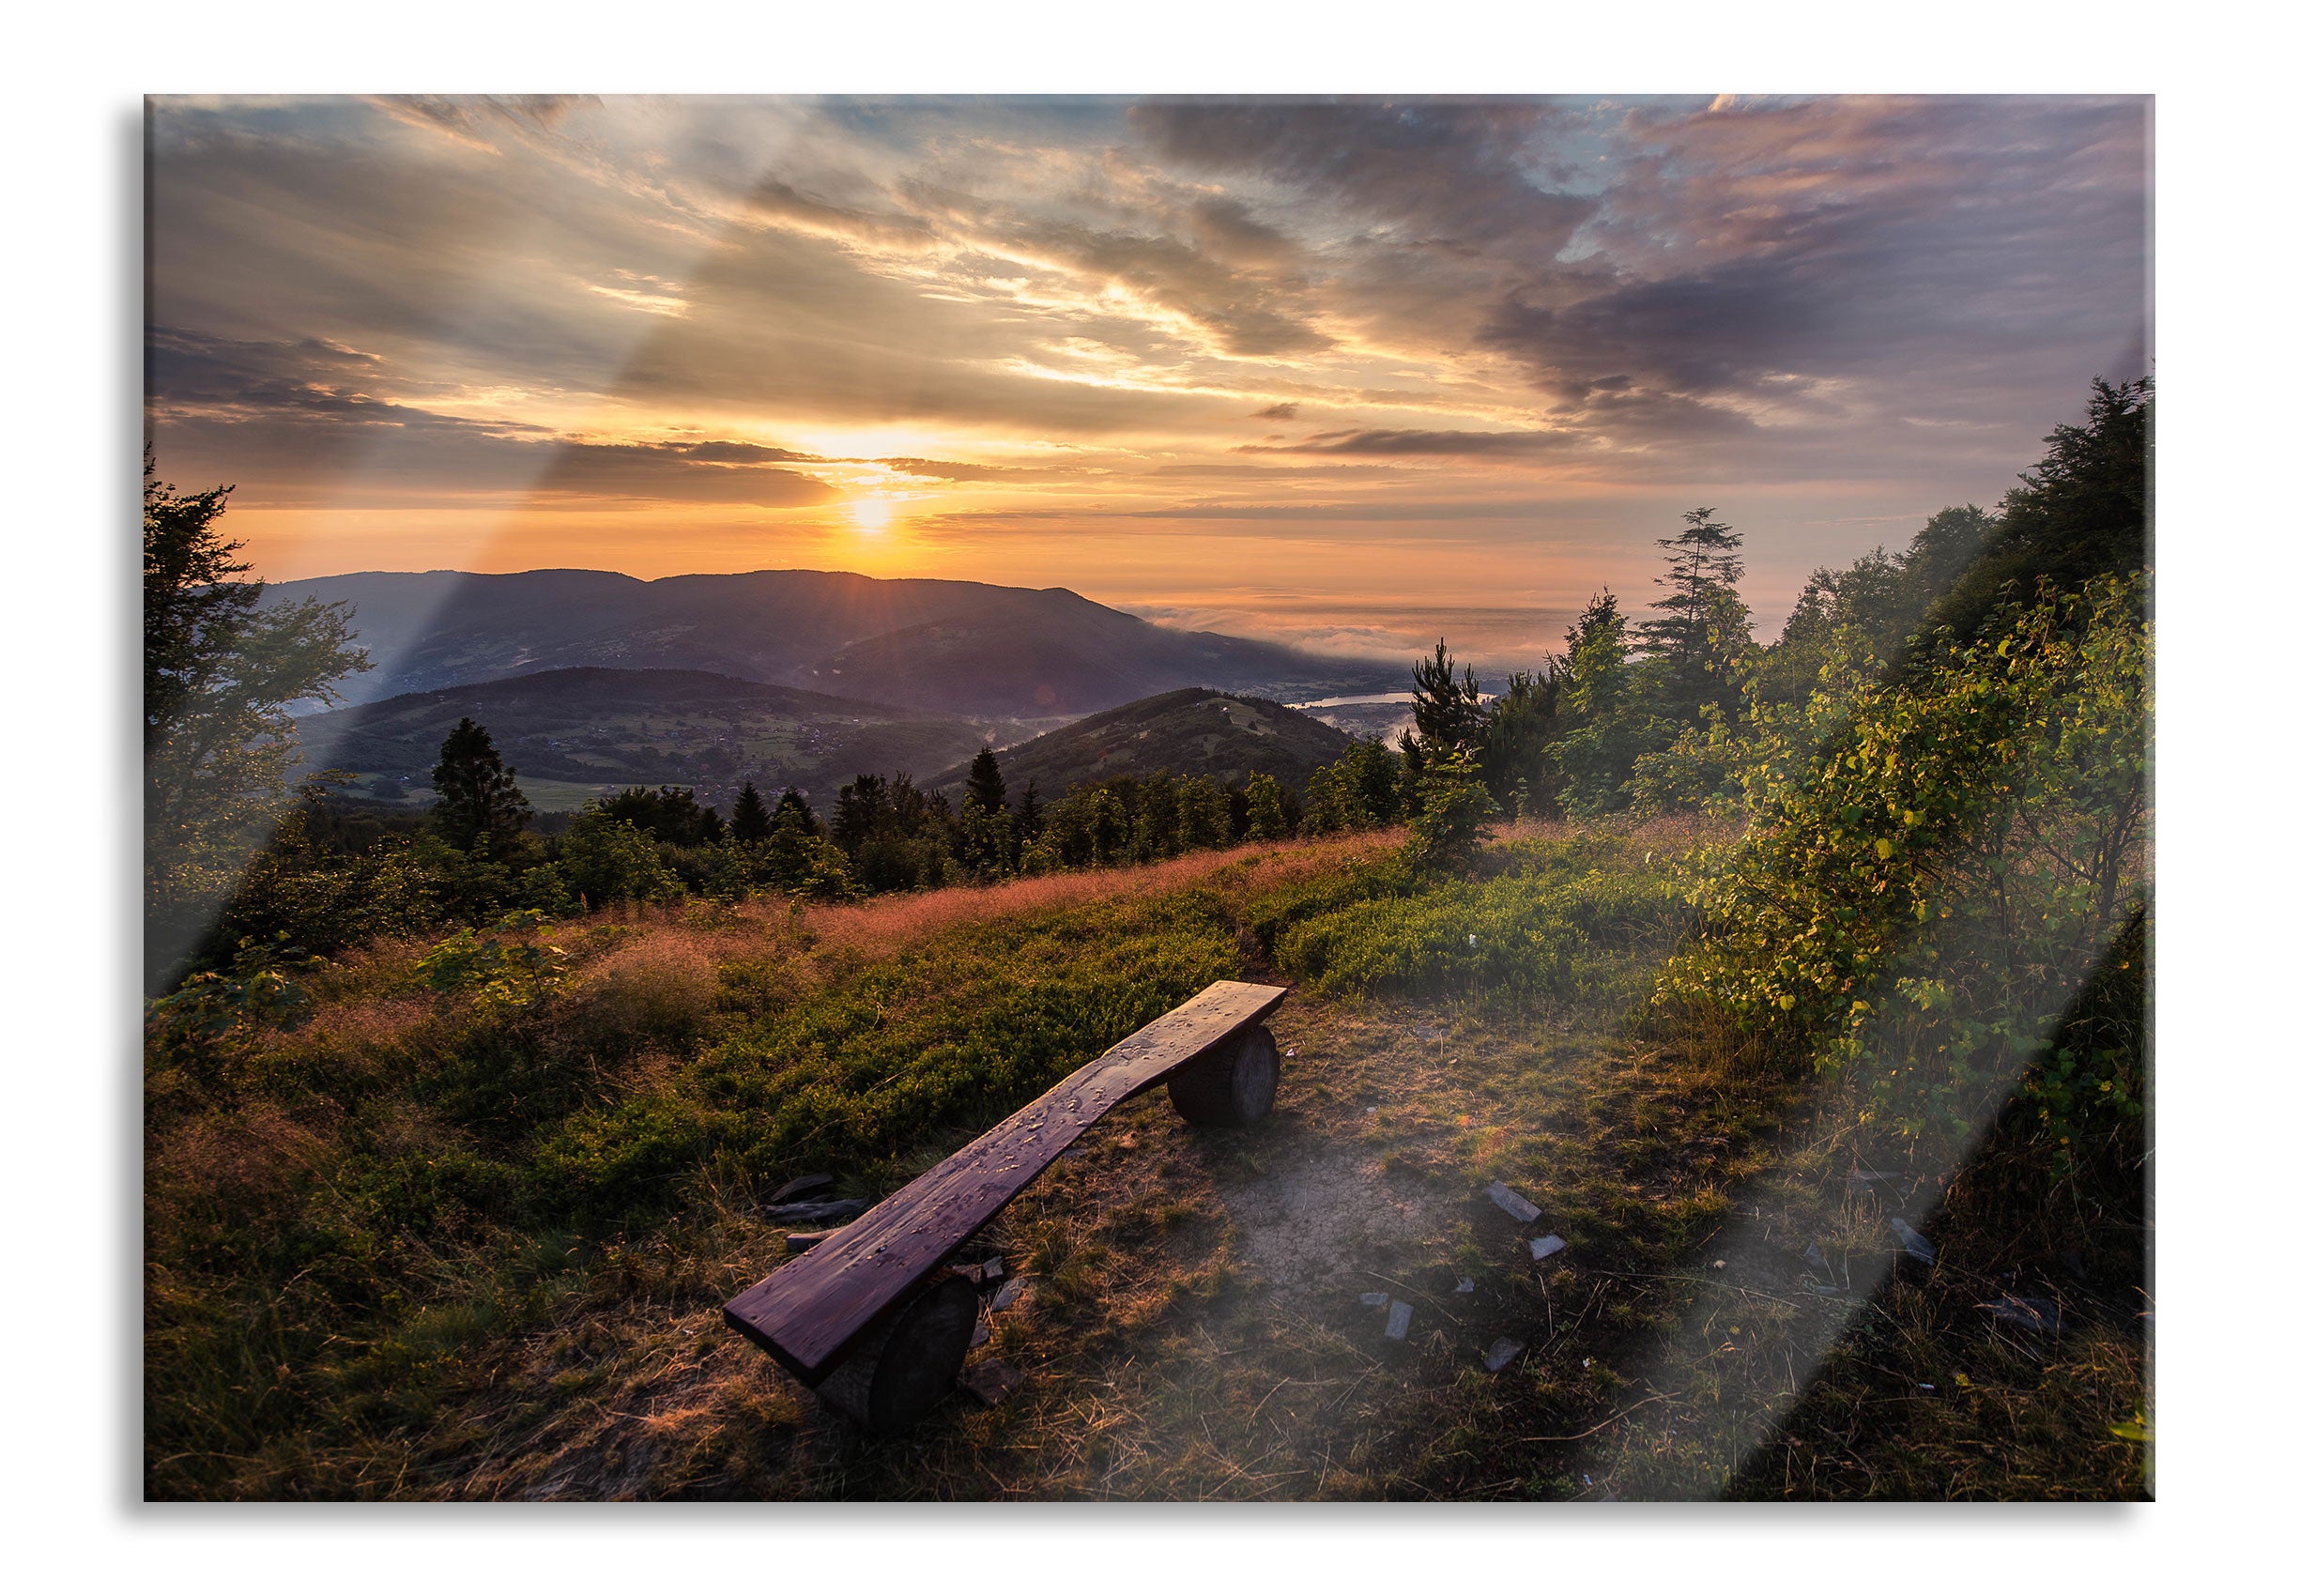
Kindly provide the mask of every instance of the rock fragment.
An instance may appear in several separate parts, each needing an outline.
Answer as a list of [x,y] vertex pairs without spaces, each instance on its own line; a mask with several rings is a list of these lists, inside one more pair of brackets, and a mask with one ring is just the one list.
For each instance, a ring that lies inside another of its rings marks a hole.
[[979,1291],[989,1291],[1004,1277],[1003,1260],[995,1256],[988,1260],[975,1264],[954,1266],[954,1272],[970,1281]]
[[1021,1373],[1001,1358],[989,1357],[961,1371],[958,1384],[985,1407],[995,1406],[1019,1388],[1022,1378]]
[[1027,1289],[1025,1279],[1018,1276],[1010,1278],[1000,1288],[991,1304],[991,1312],[1002,1312],[1011,1311],[1022,1301]]
[[770,1220],[782,1223],[840,1224],[858,1218],[872,1206],[865,1201],[849,1199],[829,1201],[791,1203],[770,1206],[762,1209],[762,1216]]
[[1358,1300],[1362,1306],[1372,1308],[1383,1308],[1388,1306],[1389,1299],[1388,1294],[1377,1292],[1364,1292],[1359,1295]]
[[835,1176],[827,1173],[802,1174],[786,1182],[770,1194],[766,1200],[768,1205],[781,1205],[825,1196],[835,1186]]
[[1475,1282],[1470,1277],[1457,1277],[1457,1282],[1454,1289],[1457,1295],[1474,1294]]
[[1889,1219],[1888,1223],[1895,1235],[1903,1250],[1919,1262],[1929,1266],[1936,1262],[1937,1252],[1933,1244],[1896,1215]]
[[1525,1343],[1507,1337],[1495,1339],[1484,1355],[1483,1365],[1488,1372],[1498,1373],[1526,1349]]
[[1499,1181],[1495,1181],[1489,1186],[1487,1193],[1495,1203],[1513,1219],[1526,1222],[1537,1221],[1541,1214],[1541,1209]]
[[2038,1333],[2058,1334],[2062,1327],[2062,1318],[2058,1306],[2047,1299],[2021,1297],[2007,1295],[1991,1302],[1978,1305],[1983,1312],[2014,1327]]
[[1393,1299],[1389,1305],[1388,1320],[1384,1333],[1387,1338],[1395,1341],[1401,1341],[1405,1337],[1413,1313],[1411,1305],[1402,1300]]
[[1528,1246],[1532,1258],[1537,1261],[1545,1259],[1564,1250],[1566,1244],[1560,1236],[1551,1234],[1530,1240]]

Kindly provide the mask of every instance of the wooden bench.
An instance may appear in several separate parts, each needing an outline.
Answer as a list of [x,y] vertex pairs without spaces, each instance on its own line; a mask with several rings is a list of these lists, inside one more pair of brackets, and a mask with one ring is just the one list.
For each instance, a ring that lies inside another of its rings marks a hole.
[[1241,1127],[1262,1118],[1275,1099],[1279,1052],[1264,1022],[1283,1000],[1287,988],[1221,980],[1128,1037],[839,1231],[724,1305],[728,1321],[823,1399],[880,1434],[900,1431],[950,1392],[968,1352],[980,1308],[975,1287],[945,1265],[963,1245],[1079,1138],[1117,1105],[1163,1082],[1177,1112],[1194,1123]]

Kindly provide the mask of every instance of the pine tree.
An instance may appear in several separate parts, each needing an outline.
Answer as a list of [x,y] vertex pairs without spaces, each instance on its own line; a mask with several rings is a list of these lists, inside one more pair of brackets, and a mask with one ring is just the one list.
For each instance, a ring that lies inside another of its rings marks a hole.
[[1460,746],[1434,757],[1422,775],[1422,807],[1412,822],[1405,857],[1418,868],[1457,869],[1465,865],[1487,836],[1490,820],[1497,807],[1486,786],[1473,750]]
[[765,840],[771,830],[772,821],[762,797],[751,781],[745,780],[733,808],[730,829],[733,839],[740,843],[756,843]]
[[1412,706],[1420,747],[1426,758],[1439,758],[1460,747],[1476,748],[1480,744],[1484,719],[1475,670],[1465,666],[1458,683],[1445,640],[1439,638],[1432,657],[1417,663],[1412,673],[1415,685]]
[[996,755],[987,743],[973,760],[966,782],[966,795],[974,799],[986,814],[995,815],[1005,808],[1005,788]]
[[1367,824],[1388,826],[1402,817],[1402,788],[1404,778],[1403,760],[1376,737],[1355,741],[1344,757],[1357,804],[1363,811]]
[[1657,618],[1639,623],[1636,641],[1648,656],[1670,662],[1671,704],[1682,718],[1690,719],[1702,704],[1715,701],[1729,683],[1729,664],[1747,644],[1747,614],[1737,591],[1744,567],[1737,553],[1743,537],[1714,519],[1714,508],[1699,507],[1684,514],[1685,529],[1675,537],[1655,540],[1664,554],[1667,574],[1653,579],[1666,593],[1655,606]]
[[894,821],[884,778],[874,775],[858,775],[854,781],[840,788],[834,806],[831,831],[832,839],[852,857],[859,858],[865,843]]
[[500,858],[531,817],[531,808],[514,781],[515,770],[503,764],[486,729],[466,715],[446,737],[431,779],[437,798],[431,814],[443,838],[456,847],[469,852],[483,842],[491,854]]
[[809,836],[819,835],[820,828],[811,808],[795,787],[787,787],[773,813],[771,826],[778,827],[787,815],[794,817],[799,826]]
[[1490,709],[1481,764],[1489,792],[1506,811],[1521,819],[1555,809],[1555,785],[1548,750],[1557,734],[1560,675],[1555,668],[1538,674],[1519,672],[1510,675],[1508,689]]
[[1035,780],[1027,785],[1017,813],[1017,835],[1020,841],[1025,847],[1038,838],[1044,829],[1043,810]]

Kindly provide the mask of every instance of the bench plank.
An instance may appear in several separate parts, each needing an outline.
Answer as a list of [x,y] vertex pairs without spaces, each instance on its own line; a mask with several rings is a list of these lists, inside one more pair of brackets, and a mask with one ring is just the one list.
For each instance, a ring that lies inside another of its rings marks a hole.
[[824,1241],[792,1260],[725,1305],[726,1319],[806,1384],[815,1386],[836,1367],[848,1347],[882,1320],[1093,1125],[1121,1102],[1153,1087],[1244,1028],[1275,1012],[1288,988],[1221,980],[1128,1037]]

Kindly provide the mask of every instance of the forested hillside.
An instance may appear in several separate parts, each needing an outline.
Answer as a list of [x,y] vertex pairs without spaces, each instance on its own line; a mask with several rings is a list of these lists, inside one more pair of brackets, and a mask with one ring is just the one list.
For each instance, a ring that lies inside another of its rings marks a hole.
[[[431,802],[430,776],[446,734],[466,716],[482,722],[544,808],[571,809],[630,786],[687,785],[706,803],[731,807],[744,782],[827,793],[858,770],[930,770],[971,755],[987,734],[1003,741],[1012,729],[923,717],[917,711],[695,671],[575,668],[414,693],[299,719],[305,770],[341,769],[356,776],[350,791],[387,802]],[[544,803],[543,782],[559,802]]]
[[[1004,750],[998,757],[1007,785],[1018,790],[1034,784],[1044,794],[1062,794],[1076,785],[1125,776],[1146,777],[1163,770],[1178,776],[1205,776],[1222,785],[1242,785],[1256,772],[1267,774],[1285,788],[1299,792],[1314,771],[1347,751],[1348,736],[1311,717],[1267,699],[1244,698],[1204,688],[1186,688],[1124,705]],[[929,778],[927,786],[957,786],[967,773],[962,765]]]

